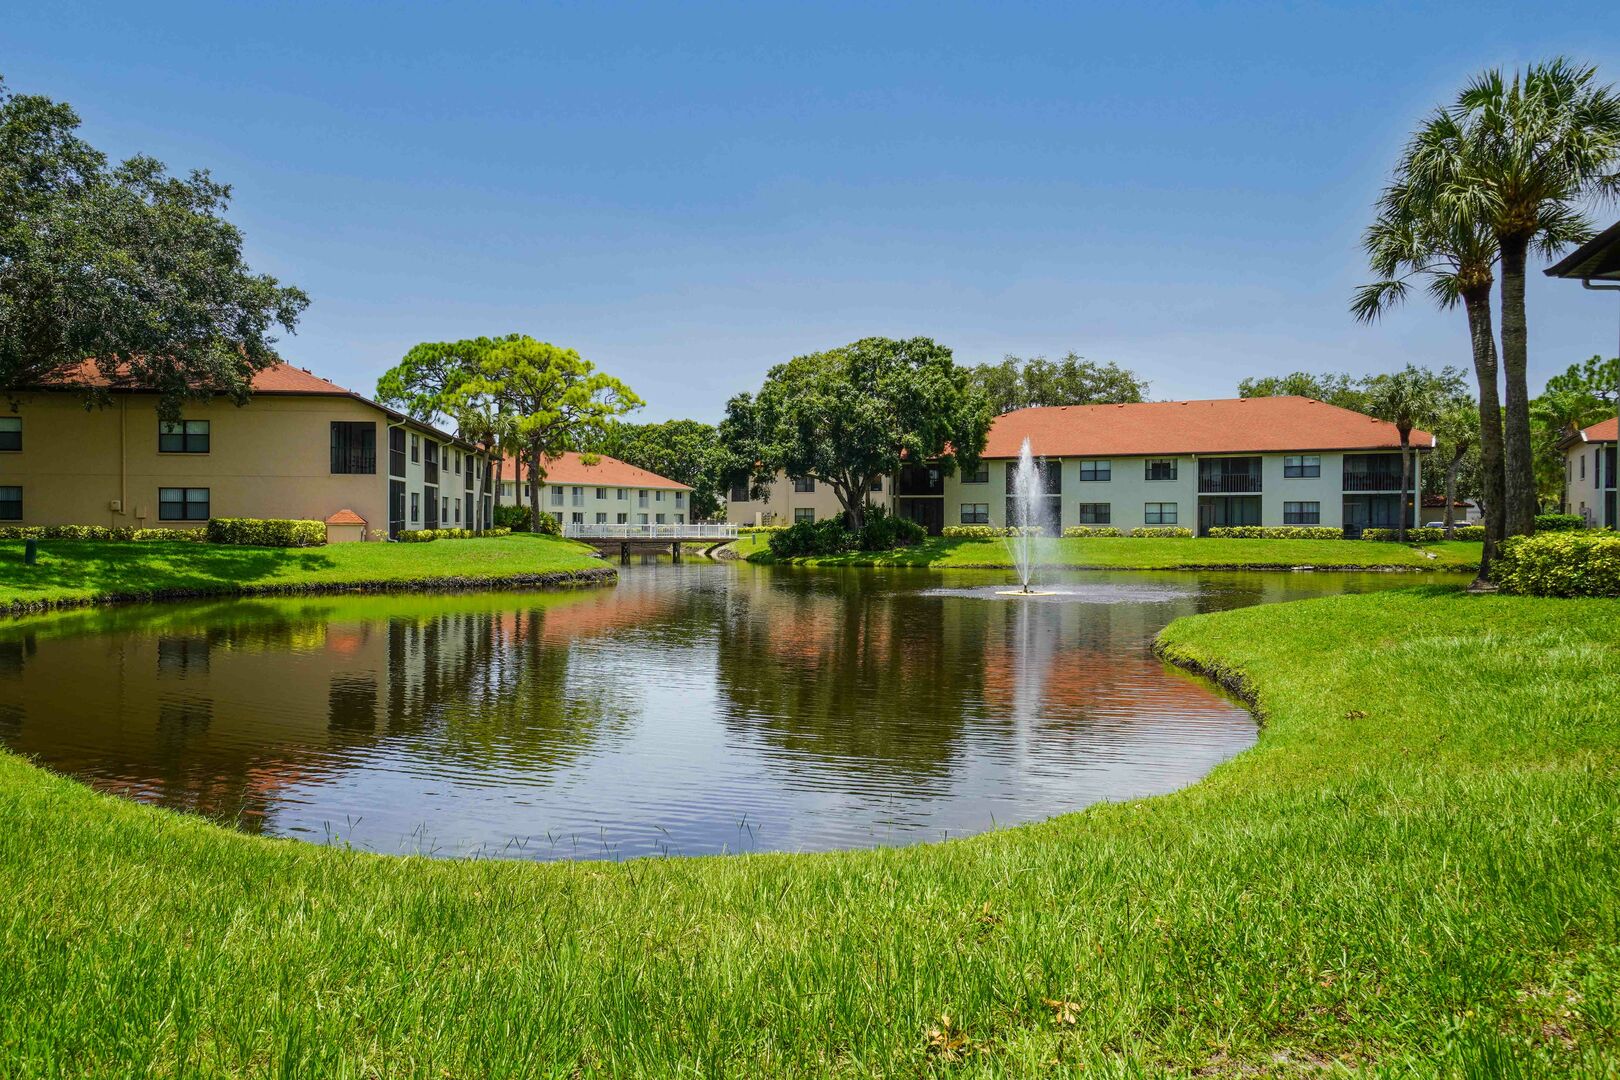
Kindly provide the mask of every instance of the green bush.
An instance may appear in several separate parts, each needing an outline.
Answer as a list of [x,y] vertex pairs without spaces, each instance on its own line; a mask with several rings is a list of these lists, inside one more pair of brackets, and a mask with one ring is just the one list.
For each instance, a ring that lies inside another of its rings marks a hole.
[[1486,533],[1485,525],[1463,525],[1454,527],[1452,539],[1468,541],[1484,541]]
[[504,536],[511,535],[513,529],[502,527],[497,527],[480,532],[462,528],[450,528],[425,530],[409,530],[401,532],[396,539],[408,543],[420,543],[448,539],[454,540]]
[[865,520],[859,534],[859,549],[866,551],[885,551],[922,542],[927,536],[925,527],[915,521],[892,514],[885,507],[869,507],[865,515]]
[[1131,530],[1128,535],[1132,537],[1143,538],[1190,538],[1194,535],[1189,528],[1172,526],[1170,527],[1139,527]]
[[1118,528],[1110,526],[1071,526],[1063,529],[1062,538],[1096,538],[1100,537],[1117,538],[1124,535]]
[[1571,514],[1552,513],[1537,515],[1534,520],[1536,532],[1543,532],[1582,530],[1587,528],[1586,520],[1579,515]]
[[784,531],[791,526],[785,525],[759,525],[755,526],[739,526],[739,535],[745,535],[766,534]]
[[[1444,539],[1444,530],[1440,528],[1426,527],[1414,527],[1406,529],[1406,542],[1411,543],[1434,543]],[[1393,528],[1368,528],[1363,530],[1361,538],[1365,540],[1386,542],[1399,540],[1398,530]]]
[[946,538],[959,539],[975,539],[980,540],[1001,538],[1010,535],[1010,530],[1003,527],[980,524],[973,525],[959,525],[945,526],[942,530],[942,536]]
[[1284,526],[1276,527],[1254,526],[1218,526],[1209,528],[1209,538],[1298,540],[1323,539],[1343,539],[1343,530],[1339,528],[1314,526]]
[[1556,530],[1527,537],[1511,537],[1504,541],[1492,569],[1492,578],[1507,592],[1528,595],[1558,597],[1620,597],[1620,534],[1610,531],[1572,531]]
[[326,544],[326,527],[324,522],[315,520],[228,518],[212,518],[207,525],[207,538],[210,543],[270,547],[297,547],[320,546]]
[[799,522],[782,530],[771,532],[768,537],[769,549],[773,556],[780,558],[827,555],[855,550],[859,543],[859,536],[846,528],[840,518],[828,518],[823,520]]
[[495,526],[519,532],[529,532],[530,516],[528,509],[520,505],[503,504],[494,508],[493,521]]
[[166,528],[138,529],[126,526],[114,527],[87,525],[55,525],[51,526],[0,526],[0,540],[30,539],[123,542],[135,541],[150,542],[166,542],[170,541],[201,542],[205,537],[204,529],[180,529]]

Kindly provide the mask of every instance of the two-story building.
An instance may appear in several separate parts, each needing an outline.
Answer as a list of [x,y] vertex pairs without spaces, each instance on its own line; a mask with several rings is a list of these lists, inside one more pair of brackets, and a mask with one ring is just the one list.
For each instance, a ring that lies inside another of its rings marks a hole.
[[[384,539],[404,531],[440,527],[483,528],[490,523],[492,492],[488,456],[473,444],[379,404],[298,367],[279,363],[255,375],[251,400],[241,407],[223,398],[185,403],[180,419],[167,422],[158,415],[158,394],[134,384],[108,383],[89,362],[66,379],[18,392],[13,409],[0,404],[0,524],[43,525],[81,524],[142,528],[200,528],[212,517],[289,518],[327,521],[329,539]],[[86,384],[106,390],[105,406],[85,408]]]
[[[1408,524],[1415,524],[1414,495],[1421,487],[1421,459],[1435,444],[1430,433],[1412,431],[1413,465],[1407,497],[1401,498],[1401,439],[1393,424],[1305,397],[1258,398],[1030,408],[1002,415],[994,421],[977,467],[948,475],[935,464],[905,466],[871,501],[925,525],[932,534],[955,524],[1007,525],[1012,471],[1026,439],[1043,466],[1047,530],[1077,525],[1110,526],[1126,531],[1140,527],[1180,526],[1205,534],[1211,527],[1233,525],[1293,525],[1343,528],[1352,537],[1365,528],[1397,525],[1404,505]],[[737,499],[747,491],[732,490],[727,519],[744,524],[781,524],[842,513],[830,493],[817,503],[790,478],[779,478],[763,500]]]
[[1620,420],[1612,417],[1567,436],[1559,443],[1565,457],[1564,512],[1582,516],[1590,527],[1620,528],[1616,504],[1617,438],[1620,434]]
[[[690,487],[607,455],[586,455],[570,452],[542,460],[543,478],[540,483],[541,508],[563,524],[674,525],[690,523]],[[531,481],[525,473],[520,497],[518,463],[510,457],[501,463],[501,499],[504,505],[519,502],[527,506]]]

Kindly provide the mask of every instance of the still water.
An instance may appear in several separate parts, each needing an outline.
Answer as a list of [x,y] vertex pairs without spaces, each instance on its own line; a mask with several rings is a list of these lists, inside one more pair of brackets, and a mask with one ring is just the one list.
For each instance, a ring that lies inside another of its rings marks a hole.
[[317,598],[142,606],[0,625],[0,744],[110,793],[204,814],[248,831],[385,852],[547,859],[841,848],[934,840],[1047,817],[1098,802],[1165,792],[1189,783],[1256,740],[1252,717],[1206,685],[1160,664],[1149,649],[1155,632],[1178,615],[1417,582],[1412,575],[1204,574],[1075,574],[1046,584],[1057,596],[1008,598],[1006,573],[803,570],[697,563],[628,567],[615,588],[559,593]]

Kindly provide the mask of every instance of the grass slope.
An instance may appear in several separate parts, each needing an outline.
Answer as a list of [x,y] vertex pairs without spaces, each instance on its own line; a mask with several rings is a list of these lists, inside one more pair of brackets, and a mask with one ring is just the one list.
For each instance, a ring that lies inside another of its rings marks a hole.
[[1202,1069],[1218,1074],[1313,1074],[1324,1063],[1395,1075],[1614,1074],[1620,1055],[1620,728],[1611,693],[1620,680],[1620,601],[1542,601],[1431,588],[1307,601],[1183,619],[1162,636],[1169,653],[1252,686],[1268,719],[1259,744],[1187,791],[946,844],[867,852],[545,866],[396,859],[243,836],[176,814],[118,801],[0,754],[0,1054],[16,1076],[276,1074],[298,1076],[1001,1074],[1080,1070],[1106,1076]]
[[517,576],[586,570],[605,566],[585,546],[551,537],[517,534],[511,536],[468,540],[442,540],[419,544],[352,543],[301,549],[262,548],[190,543],[40,542],[37,566],[24,565],[22,541],[0,541],[0,608],[87,603],[113,595],[131,598],[181,591],[202,594],[225,594],[252,588],[330,587],[361,583],[405,583],[435,579],[495,580]]
[[[1236,539],[1086,538],[1043,541],[1041,556],[1044,565],[1071,568],[1148,569],[1289,567],[1298,566],[1476,571],[1481,557],[1481,543],[1454,541],[1418,546],[1358,540],[1254,540]],[[801,560],[810,565],[954,567],[1012,567],[1005,541],[931,538],[920,545],[886,552],[863,552]],[[764,534],[752,534],[731,545],[735,554],[753,561],[773,562]]]

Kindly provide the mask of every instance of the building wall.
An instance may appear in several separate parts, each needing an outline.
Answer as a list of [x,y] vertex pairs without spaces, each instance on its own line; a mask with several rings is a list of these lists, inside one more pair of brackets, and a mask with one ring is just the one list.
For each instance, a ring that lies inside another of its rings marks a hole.
[[[812,492],[795,492],[793,482],[781,474],[767,488],[765,498],[748,500],[725,500],[726,521],[745,526],[792,524],[796,519],[796,511],[806,511],[817,520],[844,516],[843,506],[829,485],[817,482]],[[870,492],[871,504],[893,508],[893,488],[890,478],[883,478],[881,491]]]
[[[659,488],[602,486],[591,484],[548,484],[541,485],[541,510],[554,516],[563,524],[682,524],[690,522],[690,494],[685,490]],[[511,502],[515,495],[516,485],[508,480],[503,485],[503,504]]]
[[1613,455],[1615,444],[1578,442],[1570,446],[1565,453],[1565,512],[1583,516],[1592,527],[1614,526],[1620,523],[1609,519],[1613,515],[1606,509],[1613,490],[1613,479],[1607,475],[1607,460]]

